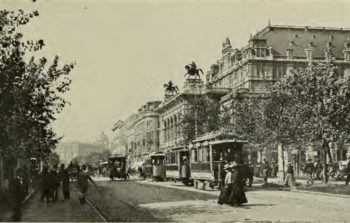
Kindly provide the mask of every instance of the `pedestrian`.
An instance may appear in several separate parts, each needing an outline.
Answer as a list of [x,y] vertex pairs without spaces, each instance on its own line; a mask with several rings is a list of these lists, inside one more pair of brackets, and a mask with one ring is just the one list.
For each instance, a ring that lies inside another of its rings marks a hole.
[[226,169],[225,171],[225,165],[227,164],[225,160],[221,160],[221,161],[218,167],[218,174],[220,178],[219,187],[221,190],[224,187],[225,183],[225,178],[227,171]]
[[59,176],[58,173],[58,164],[54,165],[50,172],[49,177],[50,175],[50,192],[52,199],[54,202],[58,200],[58,190],[60,182]]
[[88,171],[87,170],[86,165],[82,165],[82,167],[79,173],[78,172],[77,181],[78,188],[80,192],[79,200],[82,205],[85,201],[85,199],[88,189],[89,185],[88,181],[92,182],[95,186],[97,186],[96,185],[92,178],[88,175]]
[[223,172],[224,170],[225,174],[226,172],[224,181],[221,186],[221,191],[219,196],[218,201],[217,203],[221,205],[223,204],[227,204],[229,203],[229,199],[228,201],[232,188],[232,179],[231,175],[230,166],[229,164],[225,164],[223,167]]
[[273,162],[272,169],[272,177],[276,178],[277,176],[278,170],[278,166],[276,162]]
[[248,163],[248,186],[251,187],[252,187],[252,185],[254,174],[254,168],[250,161]]
[[26,165],[24,165],[21,172],[22,172],[21,175],[21,177],[23,181],[23,191],[25,196],[27,196],[29,191],[29,180],[30,182],[29,176],[28,169]]
[[285,182],[285,186],[294,187],[295,187],[294,169],[291,163],[288,163],[286,174]]
[[231,171],[231,180],[232,188],[229,197],[229,201],[230,205],[235,206],[239,206],[243,204],[248,202],[244,189],[244,186],[242,180],[242,175],[241,166],[239,165],[235,162],[234,162],[230,165]]
[[264,182],[264,184],[267,184],[268,182],[268,176],[271,169],[271,168],[267,160],[265,158],[264,161],[262,165],[262,175]]
[[312,159],[308,159],[308,161],[305,167],[305,173],[307,174],[308,178],[307,182],[305,183],[307,184],[311,183],[312,186],[314,182],[313,176],[314,172],[314,165],[311,160]]
[[24,195],[23,179],[21,178],[22,174],[22,170],[23,169],[20,168],[16,169],[15,173],[10,182],[10,195],[13,211],[12,220],[15,221],[20,221],[21,215],[21,203],[25,196]]
[[41,197],[41,201],[44,201],[46,199],[47,204],[50,200],[50,192],[51,187],[50,186],[51,182],[50,181],[50,177],[48,172],[48,168],[45,166],[44,165],[42,172],[40,176],[40,181]]
[[348,185],[350,181],[350,157],[349,155],[347,162],[346,169],[345,167],[346,176],[345,185]]
[[70,198],[70,188],[69,183],[70,181],[69,176],[69,172],[67,168],[66,169],[64,164],[61,164],[60,169],[59,176],[60,174],[60,179],[62,182],[62,189],[64,200],[69,200]]

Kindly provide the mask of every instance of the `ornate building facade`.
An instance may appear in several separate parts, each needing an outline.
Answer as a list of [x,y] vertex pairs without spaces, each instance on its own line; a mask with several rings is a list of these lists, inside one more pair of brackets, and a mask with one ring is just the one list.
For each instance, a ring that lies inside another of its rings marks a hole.
[[[230,93],[221,98],[221,103],[225,105],[229,104],[234,95],[241,92],[245,94],[258,94],[264,91],[266,86],[284,78],[289,71],[296,68],[304,68],[313,64],[311,62],[320,62],[330,60],[331,56],[335,58],[340,71],[346,76],[350,76],[350,29],[317,27],[279,26],[274,26],[270,24],[256,34],[251,36],[246,46],[234,49],[231,45],[228,38],[223,44],[222,55],[216,64],[212,65],[210,70],[207,74],[207,83],[214,88],[221,87],[227,87],[233,89]],[[283,154],[287,159],[293,162],[296,167],[309,158],[316,159],[323,156],[320,146],[316,143],[308,146],[303,150],[295,150],[290,154]],[[263,158],[267,158],[271,161],[280,161],[282,154],[277,148],[268,148],[263,151],[255,151],[253,145],[248,145],[249,149],[252,149],[252,157],[256,162],[260,162]],[[333,144],[332,149],[333,157],[337,160],[345,159],[346,154],[350,155],[350,150],[349,145],[341,145]]]

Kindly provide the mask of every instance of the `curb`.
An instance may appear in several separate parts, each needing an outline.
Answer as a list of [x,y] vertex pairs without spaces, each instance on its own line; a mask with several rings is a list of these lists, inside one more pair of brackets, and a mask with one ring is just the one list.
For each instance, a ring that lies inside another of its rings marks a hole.
[[291,192],[299,193],[303,193],[317,195],[326,196],[335,197],[346,198],[350,199],[350,195],[335,194],[329,193],[317,192],[305,190],[293,189],[292,188]]
[[[277,189],[268,189],[266,190],[273,191],[273,190],[286,192],[303,193],[317,195],[335,197],[346,198],[350,199],[350,195],[335,194],[319,192],[316,192],[304,190],[295,189],[285,188],[286,189],[282,188]],[[151,185],[156,186],[169,188],[182,190],[186,191],[202,193],[212,195],[217,195],[215,194],[220,192],[218,191],[206,191],[193,188],[187,188],[177,187],[173,185],[169,185],[163,184],[164,185],[159,184],[155,184],[151,182],[143,181],[138,181],[138,183],[143,184]],[[245,191],[249,193],[251,192],[255,192],[255,190],[249,191],[250,190]],[[259,191],[263,191],[261,190],[256,190]]]

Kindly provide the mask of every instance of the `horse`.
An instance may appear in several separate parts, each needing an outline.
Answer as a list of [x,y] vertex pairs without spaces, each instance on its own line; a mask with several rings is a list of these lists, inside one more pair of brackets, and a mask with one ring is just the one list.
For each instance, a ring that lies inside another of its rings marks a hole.
[[188,75],[190,79],[193,75],[196,80],[197,77],[200,78],[200,73],[204,74],[202,70],[203,69],[197,68],[197,67],[195,63],[193,62],[190,64],[185,66],[185,68],[187,72],[184,76]]
[[174,93],[178,93],[179,90],[177,86],[175,85],[170,81],[166,84],[164,84],[165,92],[167,93],[171,93],[172,96]]

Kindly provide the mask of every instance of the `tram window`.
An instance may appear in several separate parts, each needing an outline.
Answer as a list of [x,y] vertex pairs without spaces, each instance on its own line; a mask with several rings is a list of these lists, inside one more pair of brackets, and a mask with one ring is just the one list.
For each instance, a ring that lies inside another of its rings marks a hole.
[[202,160],[202,148],[198,148],[198,161],[201,162]]
[[193,162],[197,162],[197,151],[198,150],[194,149],[192,151],[191,149],[192,156],[191,154],[192,160]]
[[209,159],[209,148],[204,148],[203,151],[203,161],[209,161],[210,157]]

